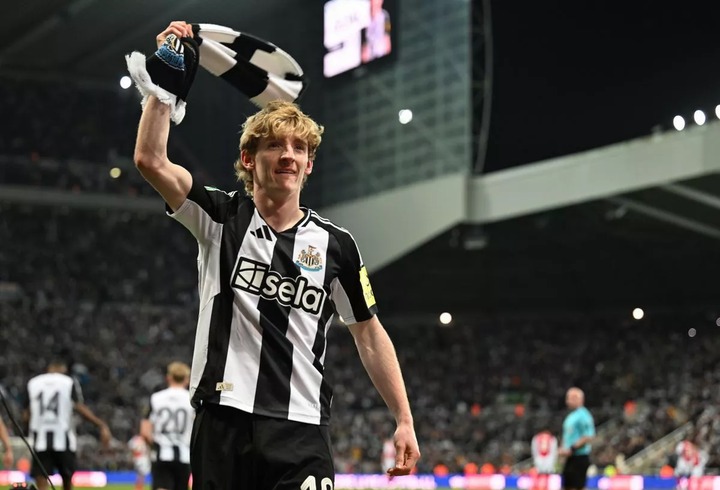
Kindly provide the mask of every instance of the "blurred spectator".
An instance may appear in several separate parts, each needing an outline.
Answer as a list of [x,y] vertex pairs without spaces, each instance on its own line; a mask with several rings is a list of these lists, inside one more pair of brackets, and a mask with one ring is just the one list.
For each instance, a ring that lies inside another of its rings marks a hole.
[[548,429],[543,429],[532,437],[531,444],[532,454],[534,466],[538,473],[545,474],[554,473],[556,469],[558,450],[558,442],[557,437],[552,434]]

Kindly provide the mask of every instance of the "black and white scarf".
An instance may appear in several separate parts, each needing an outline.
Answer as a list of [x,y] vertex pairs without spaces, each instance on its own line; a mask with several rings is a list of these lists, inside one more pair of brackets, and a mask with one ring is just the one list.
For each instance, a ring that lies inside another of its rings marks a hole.
[[[212,24],[192,24],[194,40],[198,47],[199,65],[214,75],[225,80],[248,97],[256,106],[263,107],[269,102],[277,99],[294,102],[298,99],[306,87],[306,79],[300,66],[290,55],[273,44],[257,37],[223,26]],[[143,108],[148,95],[155,95],[164,103],[171,106],[171,118],[178,125],[185,115],[185,99],[194,75],[186,77],[184,94],[180,95],[160,86],[148,73],[145,56],[141,53],[135,52],[126,56],[129,71],[143,97]],[[176,41],[168,45],[180,55],[183,55],[183,44]],[[167,47],[163,46],[154,56],[156,57],[163,49],[167,52]],[[161,58],[164,63],[169,65],[167,56]]]

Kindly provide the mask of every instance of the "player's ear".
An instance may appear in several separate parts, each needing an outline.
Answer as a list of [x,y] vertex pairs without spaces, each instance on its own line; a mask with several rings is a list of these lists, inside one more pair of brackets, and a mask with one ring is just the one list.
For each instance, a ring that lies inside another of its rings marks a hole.
[[242,149],[244,150],[241,150],[241,159],[243,167],[247,170],[249,170],[253,169],[255,164],[254,160],[254,156],[249,153],[246,149]]
[[304,173],[306,174],[304,175],[309,175],[312,173],[314,162],[311,160],[309,160]]

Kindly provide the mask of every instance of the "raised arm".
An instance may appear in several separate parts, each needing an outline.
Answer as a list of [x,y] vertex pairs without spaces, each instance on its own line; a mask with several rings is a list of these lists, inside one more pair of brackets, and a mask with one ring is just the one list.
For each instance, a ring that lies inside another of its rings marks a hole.
[[[192,185],[192,175],[184,168],[169,161],[167,154],[167,148],[170,126],[170,107],[160,102],[156,97],[151,95],[148,99],[142,114],[139,125],[134,156],[136,166],[146,180],[155,188],[172,210],[176,211],[185,200]],[[172,22],[156,39],[159,47],[164,42],[168,35],[174,34],[179,38],[192,35],[192,30],[189,24],[182,22]]]
[[387,470],[390,476],[408,475],[420,457],[418,444],[415,433],[413,420],[404,382],[395,350],[392,342],[376,315],[369,320],[350,325],[349,329],[353,336],[362,362],[373,383],[395,418],[397,426],[394,436],[394,442],[396,449],[396,466]]

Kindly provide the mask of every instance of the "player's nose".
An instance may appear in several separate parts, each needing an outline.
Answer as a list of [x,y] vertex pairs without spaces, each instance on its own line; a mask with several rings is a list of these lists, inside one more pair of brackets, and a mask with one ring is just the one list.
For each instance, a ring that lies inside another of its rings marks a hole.
[[281,159],[284,160],[294,160],[295,156],[295,152],[293,147],[292,144],[289,144],[285,145],[281,154]]

